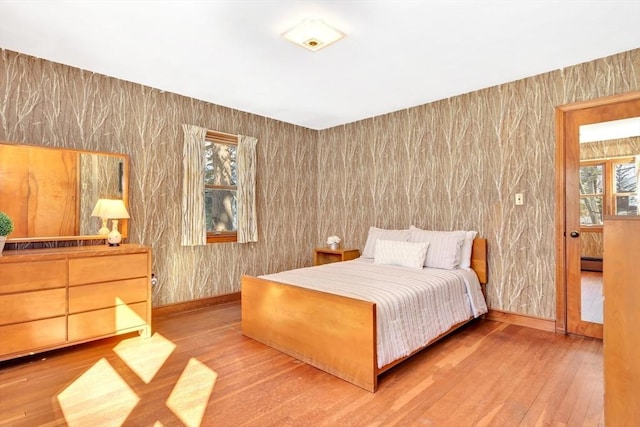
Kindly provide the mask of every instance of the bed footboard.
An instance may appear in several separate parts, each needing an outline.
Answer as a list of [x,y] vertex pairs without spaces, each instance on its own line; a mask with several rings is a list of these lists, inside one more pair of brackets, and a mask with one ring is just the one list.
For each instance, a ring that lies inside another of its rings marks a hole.
[[244,335],[281,351],[293,357],[372,392],[377,389],[376,348],[376,307],[374,303],[326,293],[249,276],[243,276],[241,297],[242,321],[242,330]]

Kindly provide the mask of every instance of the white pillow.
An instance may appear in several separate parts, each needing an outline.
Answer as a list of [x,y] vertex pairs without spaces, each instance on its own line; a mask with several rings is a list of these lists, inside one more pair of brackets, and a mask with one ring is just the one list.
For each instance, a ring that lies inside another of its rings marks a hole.
[[462,248],[466,235],[466,231],[442,231],[422,230],[412,226],[409,228],[410,234],[409,242],[430,242],[430,247],[425,260],[425,266],[428,267],[446,269],[455,269],[459,267],[461,262],[461,254]]
[[394,265],[422,269],[428,251],[429,243],[425,242],[416,243],[378,239],[376,242],[374,264],[381,264]]
[[463,244],[461,252],[461,257],[460,268],[471,268],[471,258],[473,243],[473,241],[477,235],[478,231],[466,231],[466,235]]
[[369,230],[368,237],[365,246],[361,255],[362,258],[374,258],[375,252],[376,240],[381,239],[395,241],[409,241],[409,230],[389,230],[377,228],[372,226]]

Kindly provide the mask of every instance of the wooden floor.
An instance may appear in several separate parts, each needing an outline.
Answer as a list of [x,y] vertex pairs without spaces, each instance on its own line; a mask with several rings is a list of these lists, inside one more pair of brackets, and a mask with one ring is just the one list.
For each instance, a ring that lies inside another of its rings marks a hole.
[[486,320],[478,320],[384,374],[377,393],[370,393],[291,358],[241,335],[239,302],[235,302],[187,313],[182,313],[155,320],[153,337],[147,340],[130,335],[0,364],[0,424],[15,426],[87,426],[110,425],[147,426],[558,426],[603,426],[602,341],[567,336]]
[[581,316],[582,320],[597,323],[603,323],[603,306],[604,302],[603,295],[603,272],[581,271]]

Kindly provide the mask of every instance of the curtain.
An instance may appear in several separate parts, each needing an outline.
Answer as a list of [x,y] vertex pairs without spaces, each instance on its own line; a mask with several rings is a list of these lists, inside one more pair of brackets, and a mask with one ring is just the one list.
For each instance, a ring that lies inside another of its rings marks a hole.
[[206,129],[195,126],[183,124],[184,139],[183,152],[183,180],[182,203],[182,229],[181,242],[182,246],[189,246],[206,245],[206,223],[204,203],[204,172],[205,162],[204,157]]
[[256,149],[257,139],[254,137],[239,135],[237,158],[238,175],[237,180],[237,210],[238,222],[237,239],[238,243],[258,242],[256,206]]

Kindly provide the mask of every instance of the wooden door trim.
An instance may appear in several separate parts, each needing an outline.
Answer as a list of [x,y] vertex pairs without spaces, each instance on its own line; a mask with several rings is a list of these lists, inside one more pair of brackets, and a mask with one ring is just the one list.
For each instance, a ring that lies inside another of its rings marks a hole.
[[573,103],[556,107],[556,115],[555,126],[556,130],[555,193],[555,202],[556,206],[555,213],[555,247],[556,267],[555,271],[556,287],[556,333],[567,333],[567,295],[565,234],[566,224],[566,207],[565,203],[566,191],[566,176],[565,172],[566,160],[566,144],[565,123],[568,115],[572,112],[640,99],[640,90],[617,95],[609,96],[601,98]]

